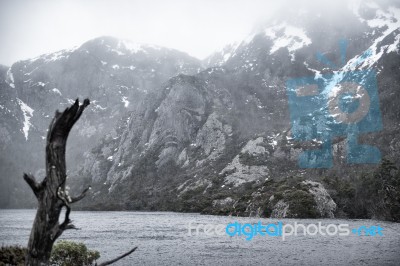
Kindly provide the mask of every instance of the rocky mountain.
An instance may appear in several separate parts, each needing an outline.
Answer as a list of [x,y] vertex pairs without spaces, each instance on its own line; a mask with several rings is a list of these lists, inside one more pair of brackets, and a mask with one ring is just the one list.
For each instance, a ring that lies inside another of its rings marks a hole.
[[[89,96],[94,102],[91,113],[86,115],[77,127],[78,133],[70,138],[79,143],[66,152],[81,162],[79,169],[71,171],[72,192],[91,184],[93,193],[82,201],[80,207],[88,209],[201,211],[206,213],[282,217],[330,217],[337,215],[369,218],[377,213],[356,213],[353,202],[364,198],[352,184],[366,184],[353,180],[354,176],[377,171],[380,157],[390,159],[398,164],[400,141],[399,135],[400,65],[400,6],[394,1],[365,1],[355,7],[352,0],[337,3],[306,6],[294,4],[256,27],[253,33],[243,41],[226,47],[203,61],[207,68],[200,70],[200,62],[186,56],[185,67],[177,67],[177,61],[167,60],[159,64],[160,69],[169,64],[165,75],[152,65],[150,71],[135,73],[140,64],[117,62],[105,57],[90,57],[97,51],[125,61],[127,51],[113,52],[122,45],[118,41],[106,45],[99,39],[88,43],[79,48],[82,58],[76,59],[76,65],[84,64],[80,71],[71,66],[69,71],[84,72],[77,82],[60,73],[60,82],[42,86],[44,90],[56,88],[65,98],[65,103],[77,96]],[[43,129],[48,121],[43,120],[43,125],[35,121],[35,113],[39,106],[20,95],[13,107],[23,113],[23,121],[37,125],[29,128],[29,140],[35,129]],[[8,72],[8,84],[21,88],[21,77],[14,65]],[[92,132],[102,132],[93,137],[94,148],[84,145]],[[148,88],[137,80],[149,74]],[[348,115],[359,109],[363,112],[361,118]],[[41,95],[39,86],[29,97],[37,98]],[[341,119],[354,119],[350,124],[340,123]],[[71,83],[76,85],[63,90],[59,88]],[[338,98],[343,88],[351,90]],[[51,108],[57,109],[60,101],[56,101]],[[53,56],[44,56],[41,60],[49,60]],[[162,77],[152,79],[151,73]],[[358,101],[346,101],[353,96]],[[48,90],[41,98],[44,103]],[[81,92],[85,86],[87,94]],[[121,111],[129,108],[129,113]]]
[[[43,55],[33,59],[16,62],[9,68],[1,67],[0,95],[1,129],[0,140],[2,149],[1,168],[2,190],[7,191],[14,189],[24,191],[25,185],[20,177],[23,171],[36,173],[38,179],[44,178],[44,152],[46,131],[55,110],[67,107],[77,98],[90,98],[92,103],[85,117],[80,120],[81,126],[72,132],[67,153],[67,162],[69,170],[74,170],[83,159],[83,151],[91,149],[113,128],[121,118],[126,116],[149,94],[158,90],[165,81],[179,73],[194,74],[202,70],[200,61],[176,50],[151,45],[137,44],[110,37],[101,37],[87,42],[76,48]],[[0,206],[15,206],[22,205],[16,200],[22,197],[8,193],[2,193]]]
[[[181,74],[172,78],[162,86],[162,90],[144,98],[131,115],[106,136],[97,147],[85,155],[85,162],[77,175],[84,180],[81,186],[93,184],[93,195],[83,203],[82,207],[100,209],[131,209],[195,211],[244,215],[261,215],[279,217],[332,217],[337,210],[336,204],[321,183],[322,177],[338,176],[347,181],[351,176],[376,169],[376,163],[351,163],[352,154],[347,154],[348,144],[346,137],[352,137],[353,127],[342,128],[335,134],[325,134],[329,129],[328,122],[321,127],[321,120],[309,124],[317,131],[303,139],[296,136],[293,119],[296,114],[290,112],[288,82],[305,77],[323,88],[331,88],[344,81],[353,79],[362,86],[368,86],[368,73],[376,73],[382,124],[382,130],[368,130],[359,125],[358,142],[371,144],[378,148],[383,157],[398,158],[399,136],[399,118],[398,113],[400,56],[400,8],[392,2],[380,3],[364,2],[356,8],[343,2],[339,8],[315,6],[306,8],[295,6],[283,15],[279,14],[257,28],[255,32],[239,44],[230,45],[205,60],[208,68],[194,75]],[[329,161],[332,156],[332,166],[302,168],[298,161],[304,150],[317,149],[323,145],[323,154],[310,153],[306,163],[314,161]],[[310,111],[309,117],[316,117],[328,108],[330,99],[322,90],[320,98],[327,100],[327,106]],[[362,150],[356,145],[356,151],[363,158]]]

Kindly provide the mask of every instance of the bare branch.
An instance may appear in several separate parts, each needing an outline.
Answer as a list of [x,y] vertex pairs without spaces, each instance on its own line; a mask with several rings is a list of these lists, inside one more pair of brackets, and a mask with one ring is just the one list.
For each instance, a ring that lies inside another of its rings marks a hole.
[[96,264],[98,266],[104,266],[109,265],[116,262],[125,257],[129,255],[135,251],[138,248],[136,247],[134,248],[128,252],[116,258],[102,263],[98,265]]
[[72,222],[69,217],[71,210],[70,206],[69,205],[70,200],[68,200],[68,196],[61,188],[61,186],[60,186],[57,191],[57,197],[63,202],[61,206],[66,208],[66,211],[64,221],[59,227],[60,235],[62,232],[63,231],[69,229],[78,229],[70,222]]
[[66,230],[66,228],[67,228],[69,224],[70,226],[71,221],[69,217],[70,211],[71,213],[71,208],[67,205],[65,205],[66,209],[66,211],[64,221],[60,226],[61,231],[62,230]]
[[28,184],[30,186],[34,193],[37,198],[39,197],[39,194],[42,188],[42,185],[36,181],[35,177],[33,175],[24,173],[24,179]]
[[[64,230],[74,229],[75,230],[79,230],[79,228],[78,228],[73,224],[67,224],[69,225],[65,226]],[[71,220],[70,222],[72,222]]]
[[57,227],[54,231],[52,235],[52,239],[56,239],[66,230],[73,229],[78,230],[78,228],[74,227],[76,226],[72,224],[72,219],[71,221],[69,217],[71,210],[71,208],[67,205],[64,204],[62,205],[66,207],[66,211],[64,220],[62,224],[58,226]]
[[82,199],[86,196],[87,192],[87,191],[91,189],[90,185],[89,187],[82,191],[82,192],[79,196],[75,197],[72,197],[70,201],[70,203],[74,203]]

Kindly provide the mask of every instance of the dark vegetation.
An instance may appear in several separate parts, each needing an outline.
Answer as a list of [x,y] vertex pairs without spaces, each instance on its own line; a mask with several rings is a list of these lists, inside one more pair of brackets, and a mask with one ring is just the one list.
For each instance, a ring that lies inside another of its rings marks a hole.
[[[86,245],[82,243],[77,243],[69,241],[61,240],[53,246],[50,259],[50,265],[55,266],[74,266],[78,265],[83,266],[95,265],[96,261],[100,256],[99,252],[97,251],[87,249]],[[0,266],[13,265],[25,265],[25,257],[27,252],[26,248],[18,246],[4,246],[0,248]]]
[[331,196],[338,206],[338,217],[370,219],[369,218],[400,222],[400,172],[397,166],[391,160],[384,159],[379,167],[375,171],[368,173],[363,173],[348,180],[343,180],[336,176],[328,178],[324,178],[324,182]]
[[0,249],[0,266],[13,265],[24,265],[25,261],[25,257],[27,250],[25,247],[17,246],[2,246]]

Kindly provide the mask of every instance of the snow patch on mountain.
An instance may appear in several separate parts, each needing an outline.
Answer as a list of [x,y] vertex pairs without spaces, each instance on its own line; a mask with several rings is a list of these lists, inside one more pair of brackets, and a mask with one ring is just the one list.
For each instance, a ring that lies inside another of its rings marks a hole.
[[315,80],[321,79],[325,81],[326,81],[326,80],[321,73],[321,71],[311,68],[307,62],[304,62],[304,65],[311,71],[315,74],[314,79]]
[[[303,29],[283,23],[267,28],[263,33],[274,41],[274,43],[270,50],[270,54],[273,54],[281,48],[288,48],[289,52],[292,57],[292,60],[294,60],[294,51],[299,49],[312,43],[311,39],[307,36],[305,31]],[[279,33],[284,32],[281,34]]]
[[221,66],[225,63],[231,58],[234,56],[235,56],[235,52],[239,46],[241,44],[238,42],[236,42],[232,44],[226,46],[220,51],[221,57],[222,60],[217,64],[220,66]]
[[122,97],[122,102],[124,103],[124,107],[127,108],[129,106],[130,102],[129,102],[127,97],[125,96]]
[[23,113],[24,119],[24,125],[22,130],[27,141],[28,139],[28,137],[30,128],[32,125],[30,121],[30,120],[33,116],[33,112],[35,111],[20,99],[18,97],[17,100]]
[[394,52],[398,53],[400,52],[399,48],[400,44],[400,34],[398,34],[395,38],[395,42],[387,47],[387,51],[385,52],[389,53]]
[[65,59],[69,57],[69,55],[64,53],[64,51],[61,51],[54,53],[47,59],[45,60],[48,62],[55,61],[61,59]]
[[118,44],[118,48],[124,47],[124,48],[128,50],[132,53],[144,52],[144,50],[141,44],[135,43],[128,41],[124,40],[120,40]]
[[9,84],[10,87],[15,88],[14,82],[14,78],[13,74],[11,70],[11,68],[9,68],[6,75],[7,75],[6,79],[6,83]]
[[97,100],[92,100],[91,103],[95,109],[101,110],[103,111],[107,109],[107,108],[100,105]]
[[56,88],[54,88],[51,90],[55,93],[60,95],[61,96],[62,95],[60,91]]
[[140,52],[144,53],[148,53],[147,49],[150,48],[150,49],[159,50],[162,48],[160,47],[155,45],[147,44],[137,43],[127,40],[119,40],[116,49],[112,49],[113,51],[119,53],[117,54],[122,55],[126,54],[123,52],[128,52],[132,54],[135,54]]

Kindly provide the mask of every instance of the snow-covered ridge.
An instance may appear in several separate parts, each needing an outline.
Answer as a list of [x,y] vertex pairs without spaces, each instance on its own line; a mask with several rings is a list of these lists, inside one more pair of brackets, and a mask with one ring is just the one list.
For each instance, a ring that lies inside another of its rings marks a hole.
[[[359,67],[363,69],[370,67],[381,58],[384,53],[399,52],[398,48],[400,41],[399,34],[395,38],[395,42],[389,45],[383,46],[378,49],[378,46],[382,40],[395,31],[400,29],[400,8],[395,7],[391,7],[386,10],[382,10],[377,4],[371,1],[354,1],[350,6],[353,12],[358,18],[362,22],[367,24],[370,28],[383,30],[381,36],[376,39],[369,49],[369,55],[367,60],[362,60],[362,65]],[[359,10],[363,5],[366,7],[375,11],[375,17],[372,19],[365,19],[359,14]],[[361,58],[355,58],[358,60]],[[353,63],[354,65],[355,59]]]
[[28,60],[31,62],[42,59],[45,63],[50,62],[51,62],[63,59],[68,59],[68,58],[72,52],[73,53],[79,47],[75,47],[68,49],[64,49],[56,52],[43,54],[34,58]]
[[400,9],[398,8],[390,7],[386,13],[381,10],[377,10],[375,18],[364,22],[368,24],[371,28],[381,28],[385,29],[379,37],[375,39],[371,46],[362,53],[352,58],[339,70],[334,72],[333,78],[327,82],[323,93],[326,94],[339,84],[343,78],[346,72],[361,69],[367,70],[372,68],[385,53],[398,52],[398,48],[400,40],[400,32],[394,39],[394,43],[387,45],[380,46],[381,42],[387,37],[395,31],[400,31]]
[[[119,55],[134,54],[139,53],[143,53],[147,54],[148,53],[148,49],[161,50],[162,48],[156,45],[140,43],[133,42],[129,40],[118,40],[116,47],[113,47],[109,45],[105,45],[110,49],[110,51],[117,53]],[[104,44],[104,40],[102,40],[100,44]]]
[[[234,42],[236,43],[229,44],[224,47],[215,53],[217,55],[215,55],[218,59],[217,63],[216,61],[215,64],[217,66],[221,66],[225,64],[228,60],[236,55],[235,50],[240,46],[241,42]],[[211,56],[208,60],[207,65],[210,65],[212,58]]]
[[[290,25],[285,22],[273,25],[267,28],[260,32],[256,32],[249,35],[241,41],[230,44],[226,46],[221,50],[217,53],[220,59],[216,65],[221,66],[227,62],[231,58],[235,56],[238,48],[249,44],[253,40],[256,35],[260,34],[264,34],[274,42],[269,52],[270,55],[282,48],[287,48],[291,57],[292,61],[295,59],[295,51],[300,49],[311,44],[312,40],[308,37],[304,29]],[[278,33],[283,32],[283,35]]]
[[[268,28],[264,30],[265,35],[275,42],[274,43],[270,50],[270,54],[274,53],[280,49],[286,47],[294,60],[294,51],[299,49],[312,43],[311,39],[307,36],[305,31],[303,29],[284,23],[282,23]],[[284,32],[281,36],[277,35],[278,32]]]
[[395,31],[400,29],[400,9],[398,8],[390,7],[386,13],[381,10],[377,10],[375,18],[366,22],[370,27],[375,28],[386,28],[380,37],[376,39],[369,49],[370,53],[369,57],[363,62],[360,68],[364,69],[370,67],[380,59],[384,53],[388,53],[399,50],[397,48],[400,38],[398,34],[395,38],[395,42],[393,44],[384,46],[378,48],[378,46],[384,39]]
[[33,112],[35,111],[20,99],[18,97],[17,100],[23,113],[24,119],[23,125],[24,123],[22,130],[26,140],[28,140],[28,137],[30,128],[32,125],[30,122],[30,120],[33,116]]

